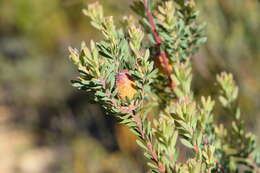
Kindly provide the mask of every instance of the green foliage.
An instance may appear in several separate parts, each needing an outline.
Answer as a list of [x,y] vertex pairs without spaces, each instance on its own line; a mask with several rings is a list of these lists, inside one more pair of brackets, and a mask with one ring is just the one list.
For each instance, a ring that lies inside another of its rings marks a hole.
[[[253,153],[255,149],[255,139],[254,135],[247,133],[240,118],[240,111],[237,105],[238,88],[235,83],[231,74],[223,73],[216,77],[221,89],[219,99],[228,116],[232,116],[233,120],[231,127],[226,129],[222,124],[218,125],[214,120],[213,112],[215,101],[210,97],[202,97],[200,101],[195,99],[191,88],[192,76],[191,57],[197,50],[199,45],[206,41],[204,30],[205,25],[197,22],[198,14],[195,9],[195,4],[193,0],[182,1],[164,0],[136,0],[131,7],[139,17],[139,23],[134,20],[123,20],[122,28],[117,27],[112,17],[104,16],[102,6],[98,3],[90,4],[84,12],[91,20],[91,24],[102,33],[104,39],[98,42],[90,41],[90,49],[83,42],[80,50],[69,48],[71,61],[78,67],[80,74],[77,80],[72,81],[73,85],[79,89],[93,93],[93,100],[102,105],[107,112],[117,117],[120,123],[128,126],[132,132],[138,136],[137,144],[144,150],[151,172],[166,172],[187,173],[210,172],[257,172],[257,154]],[[120,92],[136,92],[135,97],[124,99],[120,98]],[[180,157],[186,152],[191,154],[183,162]],[[121,73],[125,74],[124,83],[119,83]],[[186,150],[180,150],[181,146]],[[158,110],[155,114],[154,109]]]
[[225,129],[221,126],[216,128],[216,146],[218,146],[218,150],[217,154],[219,158],[222,162],[217,164],[222,165],[217,168],[220,171],[228,170],[230,172],[234,172],[240,169],[242,165],[246,166],[245,172],[253,172],[253,171],[257,172],[257,166],[253,160],[252,155],[255,149],[255,136],[245,131],[244,122],[240,118],[240,110],[236,102],[238,94],[238,88],[235,83],[232,74],[228,74],[224,72],[217,76],[217,80],[221,88],[219,100],[223,107],[226,109],[227,115],[232,116],[233,121],[231,122],[231,126],[229,129]]
[[[257,36],[260,32],[260,4],[258,0],[251,0],[247,1],[241,0],[228,0],[230,1],[222,0],[214,1],[200,0],[198,3],[198,8],[200,11],[200,19],[207,22],[207,34],[208,40],[207,42],[200,51],[199,58],[195,58],[195,63],[199,69],[200,74],[202,74],[204,81],[200,79],[196,78],[195,87],[197,92],[204,93],[210,91],[212,94],[214,87],[210,84],[214,83],[214,77],[216,72],[218,73],[224,69],[228,69],[228,71],[234,73],[240,88],[239,101],[241,109],[247,114],[245,122],[248,126],[249,123],[251,128],[253,123],[254,124],[256,117],[259,113],[258,109],[260,106],[257,96],[260,88],[259,68],[260,53],[259,49],[260,41]],[[207,90],[202,86],[206,84],[210,86]],[[219,119],[226,119],[222,115]]]

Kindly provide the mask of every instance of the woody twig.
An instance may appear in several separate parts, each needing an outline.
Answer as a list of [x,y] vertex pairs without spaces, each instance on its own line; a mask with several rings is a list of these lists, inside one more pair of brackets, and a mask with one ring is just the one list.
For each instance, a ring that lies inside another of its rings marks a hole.
[[169,81],[169,85],[173,90],[176,86],[176,85],[172,79],[171,75],[172,73],[171,64],[170,66],[169,60],[166,53],[161,47],[162,40],[157,31],[155,22],[152,13],[148,7],[148,0],[144,0],[144,5],[146,13],[147,18],[149,23],[151,27],[151,31],[154,39],[155,40],[158,53],[157,53],[159,60],[159,62],[161,65],[165,74],[166,74]]

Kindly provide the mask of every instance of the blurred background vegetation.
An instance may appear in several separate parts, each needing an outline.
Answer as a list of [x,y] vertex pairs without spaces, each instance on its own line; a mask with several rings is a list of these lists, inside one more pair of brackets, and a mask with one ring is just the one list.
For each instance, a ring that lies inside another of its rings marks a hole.
[[[103,116],[103,111],[98,105],[90,104],[88,100],[89,95],[72,88],[70,84],[70,79],[76,76],[76,70],[68,60],[67,46],[78,47],[83,39],[87,42],[91,39],[100,40],[100,35],[89,25],[89,21],[81,12],[87,3],[94,2],[90,0],[0,0],[0,172],[9,173],[88,173],[138,173],[143,172],[146,168],[142,157],[142,153],[135,144],[135,138],[126,128],[116,125],[114,119],[110,116]],[[259,139],[260,133],[260,76],[260,3],[256,0],[219,0],[213,1],[197,0],[198,6],[201,16],[200,20],[207,23],[208,41],[193,58],[194,64],[194,90],[196,95],[216,95],[215,82],[215,74],[223,70],[234,73],[240,88],[240,103],[245,121],[249,130],[256,133]],[[130,11],[129,6],[130,0],[99,0],[104,6],[106,14],[115,16],[118,21]],[[221,114],[215,118],[222,122],[227,122],[231,119],[217,110]]]

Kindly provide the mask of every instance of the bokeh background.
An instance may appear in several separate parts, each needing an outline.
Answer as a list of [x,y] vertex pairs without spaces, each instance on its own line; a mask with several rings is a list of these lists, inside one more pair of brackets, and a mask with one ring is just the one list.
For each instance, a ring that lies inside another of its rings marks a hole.
[[[77,73],[76,69],[68,59],[68,46],[79,47],[81,41],[98,40],[102,37],[89,25],[89,21],[80,11],[93,0],[0,0],[0,172],[7,173],[126,173],[140,173],[146,170],[142,154],[135,144],[135,138],[126,128],[116,125],[115,120],[110,116],[105,116],[99,105],[89,104],[89,95],[70,86],[70,79],[75,78]],[[260,77],[260,3],[256,0],[197,0],[202,22],[207,22],[207,28],[208,42],[202,46],[199,53],[193,57],[194,65],[194,90],[196,95],[211,95],[216,96],[215,75],[223,70],[233,73],[240,87],[240,94],[239,101],[248,130],[254,132],[259,139],[260,133]],[[117,20],[130,12],[129,6],[130,0],[99,0],[104,6],[107,15],[115,15]],[[218,121],[226,122],[230,121],[229,115],[221,115],[216,117]]]

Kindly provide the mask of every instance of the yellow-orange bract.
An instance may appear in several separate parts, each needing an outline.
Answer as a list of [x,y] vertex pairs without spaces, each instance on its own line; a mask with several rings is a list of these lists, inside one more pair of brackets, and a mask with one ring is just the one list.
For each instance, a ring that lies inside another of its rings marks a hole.
[[116,86],[118,90],[118,94],[120,98],[124,100],[125,99],[127,98],[131,100],[137,92],[135,83],[131,78],[130,74],[127,70],[123,70],[119,72],[116,77]]

